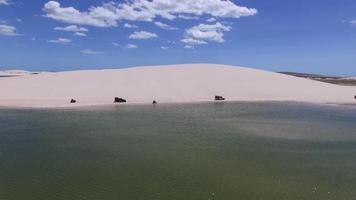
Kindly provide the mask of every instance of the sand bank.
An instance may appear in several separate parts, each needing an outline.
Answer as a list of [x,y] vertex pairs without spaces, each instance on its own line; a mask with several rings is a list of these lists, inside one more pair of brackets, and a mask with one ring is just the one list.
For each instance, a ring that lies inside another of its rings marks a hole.
[[[260,70],[242,67],[206,64],[188,64],[184,65],[155,66],[120,69],[74,71],[50,73],[43,73],[36,75],[0,78],[0,106],[19,107],[60,107],[83,106],[112,104],[115,97],[122,97],[132,104],[147,104],[155,100],[159,103],[179,103],[212,101],[215,95],[222,95],[229,101],[294,101],[320,103],[350,104],[355,103],[356,87],[341,86]],[[69,104],[71,98],[78,100],[76,104]]]

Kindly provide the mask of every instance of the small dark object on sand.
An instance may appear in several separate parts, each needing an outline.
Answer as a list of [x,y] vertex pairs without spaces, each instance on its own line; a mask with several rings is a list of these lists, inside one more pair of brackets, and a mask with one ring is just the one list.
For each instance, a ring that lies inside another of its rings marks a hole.
[[153,100],[152,104],[155,105],[157,104],[157,101],[155,100]]
[[71,99],[70,102],[71,103],[75,103],[78,102],[74,99]]
[[224,101],[226,99],[224,97],[220,96],[215,96],[215,100],[218,101]]
[[354,97],[356,100],[356,95]]
[[114,102],[115,103],[126,103],[127,101],[125,99],[117,97],[115,97]]

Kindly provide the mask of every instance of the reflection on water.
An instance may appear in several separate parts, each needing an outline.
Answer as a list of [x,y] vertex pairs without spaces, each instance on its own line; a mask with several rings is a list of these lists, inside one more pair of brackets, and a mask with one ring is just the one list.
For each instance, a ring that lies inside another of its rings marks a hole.
[[332,107],[285,103],[233,103],[229,104],[208,104],[107,107],[77,110],[0,110],[0,199],[8,200],[71,199],[99,200],[123,199],[131,200],[170,199],[183,200],[214,199],[231,200],[242,199],[247,200],[272,199],[352,199],[356,197],[356,110],[348,107]]

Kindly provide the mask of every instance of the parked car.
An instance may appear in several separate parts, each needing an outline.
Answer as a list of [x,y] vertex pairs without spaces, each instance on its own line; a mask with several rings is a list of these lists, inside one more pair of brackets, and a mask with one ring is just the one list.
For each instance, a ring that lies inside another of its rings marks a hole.
[[115,97],[114,102],[115,103],[126,103],[127,102],[126,99],[121,98],[117,97]]
[[218,101],[224,101],[226,99],[224,97],[220,96],[215,96],[215,100]]

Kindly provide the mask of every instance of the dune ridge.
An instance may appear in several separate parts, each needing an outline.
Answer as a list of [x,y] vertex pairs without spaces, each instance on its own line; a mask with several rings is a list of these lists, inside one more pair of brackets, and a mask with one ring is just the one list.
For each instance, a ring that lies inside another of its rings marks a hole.
[[[294,101],[318,103],[325,103],[348,104],[355,103],[356,87],[334,85],[272,72],[243,67],[211,64],[187,64],[183,65],[153,66],[118,69],[73,71],[52,73],[46,72],[36,75],[0,78],[0,106],[17,107],[66,107],[100,105],[112,104],[115,96],[124,98],[131,104],[148,104],[155,100],[159,103],[172,103],[205,102],[212,101],[215,95],[222,95],[229,101]],[[69,104],[71,98],[77,99],[77,103]]]

